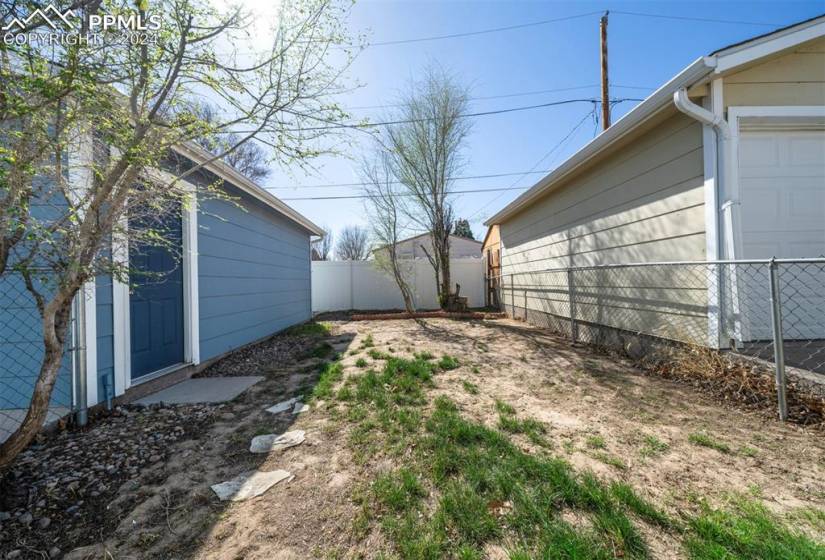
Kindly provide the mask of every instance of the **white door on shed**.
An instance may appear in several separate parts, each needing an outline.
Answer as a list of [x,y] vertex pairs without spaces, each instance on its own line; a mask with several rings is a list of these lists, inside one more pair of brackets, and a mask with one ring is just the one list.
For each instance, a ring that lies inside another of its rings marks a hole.
[[[739,175],[742,259],[825,257],[825,129],[772,128],[765,130],[742,130],[739,143]],[[785,339],[825,338],[825,265],[793,265],[780,266],[781,295],[783,302]],[[767,270],[763,267],[741,267],[737,273],[741,306],[751,339],[770,339],[771,331]]]

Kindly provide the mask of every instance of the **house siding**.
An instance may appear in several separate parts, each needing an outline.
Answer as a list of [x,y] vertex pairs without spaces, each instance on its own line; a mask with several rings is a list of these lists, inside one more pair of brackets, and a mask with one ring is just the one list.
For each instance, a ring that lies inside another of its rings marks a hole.
[[825,39],[820,39],[803,45],[789,53],[724,77],[724,101],[726,106],[811,106],[822,105],[825,98]]
[[232,201],[216,199],[202,200],[198,218],[199,318],[201,360],[206,360],[311,318],[310,259],[310,236],[309,232],[228,185],[225,190],[236,200]]
[[[503,275],[518,273],[503,282],[502,301],[509,311],[533,321],[546,321],[542,316],[569,317],[568,276],[563,272],[537,272],[549,269],[621,263],[706,259],[702,126],[682,114],[673,114],[605,157],[599,163],[573,177],[517,215],[500,224]],[[577,320],[688,340],[705,336],[707,320],[705,278],[696,279],[689,288],[676,282],[669,271],[648,268],[576,273],[582,285],[577,287]]]

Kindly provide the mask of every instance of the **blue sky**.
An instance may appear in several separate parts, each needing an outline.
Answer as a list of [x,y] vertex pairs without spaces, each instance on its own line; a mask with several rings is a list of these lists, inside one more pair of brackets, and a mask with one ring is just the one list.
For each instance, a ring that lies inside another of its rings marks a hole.
[[[353,34],[364,33],[374,42],[468,32],[611,9],[609,21],[610,79],[614,85],[611,98],[643,98],[698,57],[719,48],[825,12],[825,1],[807,2],[395,2],[362,1],[355,3],[349,24]],[[473,100],[471,111],[485,111],[545,103],[562,99],[598,97],[599,67],[598,14],[558,22],[477,36],[367,48],[349,69],[348,78],[364,85],[339,100],[345,108],[389,104],[428,62],[437,62],[470,86],[472,97],[500,96],[553,89],[581,88],[537,94]],[[468,163],[463,175],[482,175],[552,169],[592,138],[598,128],[588,113],[593,109],[589,102],[476,118],[466,151]],[[367,144],[365,134],[354,132],[346,157],[325,157],[315,162],[318,170],[311,174],[280,170],[262,184],[281,198],[358,195],[358,187],[310,188],[306,185],[358,182],[358,161]],[[286,201],[316,223],[328,226],[335,232],[350,224],[367,225],[362,199]],[[484,236],[483,221],[523,191],[461,194],[454,199],[458,217],[469,217],[477,239]],[[456,190],[532,186],[542,174],[458,181]],[[729,24],[633,16],[621,11],[684,17],[763,22],[775,25]],[[381,109],[352,109],[354,115],[380,120]],[[637,103],[624,101],[613,109],[614,122]],[[579,127],[560,145],[578,123]]]

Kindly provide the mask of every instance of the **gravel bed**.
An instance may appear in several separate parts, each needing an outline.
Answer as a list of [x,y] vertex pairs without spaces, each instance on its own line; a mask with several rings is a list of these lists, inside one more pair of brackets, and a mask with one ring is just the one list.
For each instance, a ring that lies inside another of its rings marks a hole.
[[268,371],[272,371],[298,360],[319,343],[319,339],[308,336],[292,336],[285,334],[280,334],[260,342],[235,351],[200,372],[197,377],[265,375]]
[[205,427],[221,405],[189,405],[173,407],[118,407],[110,414],[92,422],[87,429],[60,432],[47,435],[20,455],[13,466],[0,481],[0,558],[58,558],[66,551],[84,542],[93,542],[117,525],[124,513],[108,506],[122,484],[132,479],[137,479],[143,471],[165,460],[169,448],[173,443],[193,437]]

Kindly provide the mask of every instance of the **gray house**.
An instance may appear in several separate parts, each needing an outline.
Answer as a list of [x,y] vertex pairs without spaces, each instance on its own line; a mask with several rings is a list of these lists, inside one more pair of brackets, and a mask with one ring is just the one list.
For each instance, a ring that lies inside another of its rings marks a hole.
[[[205,199],[170,220],[168,234],[179,246],[182,259],[178,265],[166,249],[131,246],[115,238],[111,255],[137,269],[152,272],[170,272],[160,279],[156,276],[137,276],[130,279],[131,286],[101,275],[80,293],[74,319],[75,347],[85,348],[85,361],[68,352],[53,395],[51,419],[73,408],[89,407],[113,397],[139,395],[153,388],[182,380],[228,352],[311,318],[310,259],[310,237],[324,234],[320,228],[226,164],[218,161],[205,164],[201,171],[188,177],[193,193],[198,184],[219,184],[235,200]],[[27,408],[37,374],[41,353],[36,309],[12,276],[0,280],[0,440],[4,439]],[[176,147],[169,164],[185,167],[208,161],[212,156],[194,144]]]

